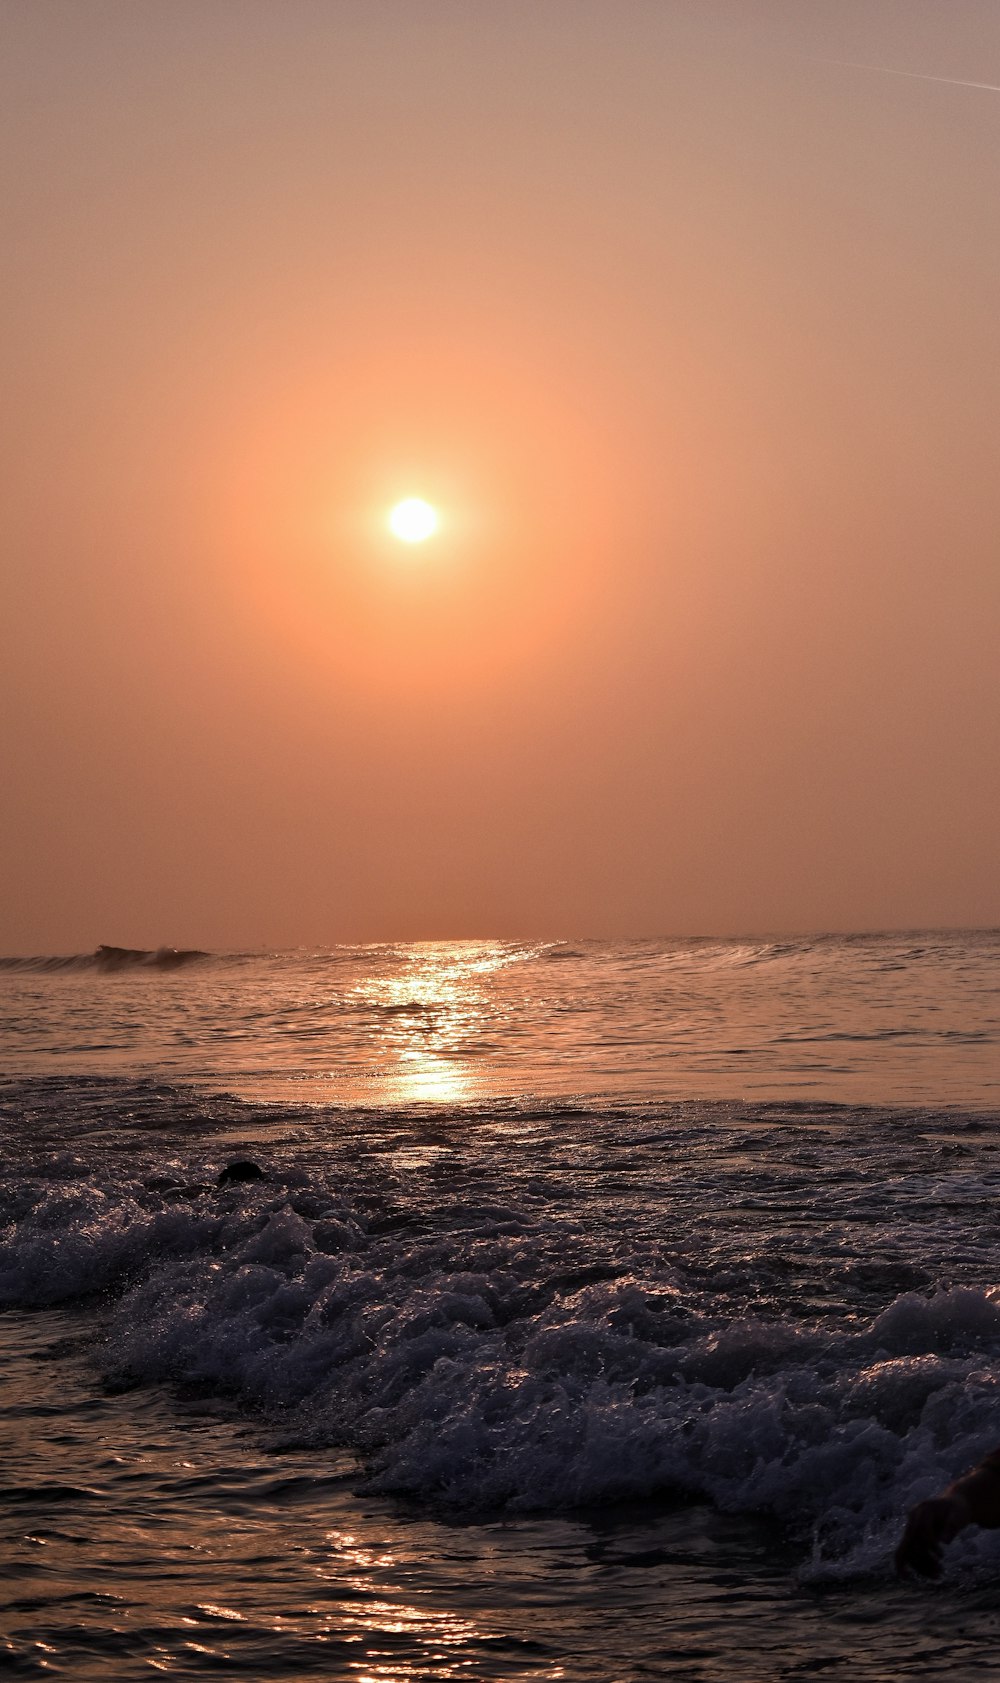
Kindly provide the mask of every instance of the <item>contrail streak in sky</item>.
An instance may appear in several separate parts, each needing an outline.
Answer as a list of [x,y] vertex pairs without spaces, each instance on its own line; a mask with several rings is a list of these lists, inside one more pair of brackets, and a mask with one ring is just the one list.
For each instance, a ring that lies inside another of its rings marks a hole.
[[1000,85],[923,73],[852,61],[823,60],[823,62],[833,65],[887,75],[979,90],[1000,92]]

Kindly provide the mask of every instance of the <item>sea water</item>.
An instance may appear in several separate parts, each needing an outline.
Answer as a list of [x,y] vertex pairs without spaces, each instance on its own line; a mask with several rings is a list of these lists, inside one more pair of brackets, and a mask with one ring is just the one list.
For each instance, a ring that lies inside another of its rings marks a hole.
[[3,1438],[0,1664],[25,1677],[344,1677],[363,1683],[432,1679],[952,1678],[1000,1669],[1000,1534],[966,1533],[951,1548],[943,1587],[897,1585],[890,1560],[906,1509],[1000,1442],[1000,933],[990,931],[736,942],[464,943],[231,955],[122,953],[0,961],[2,1180],[0,1187],[0,1432]]

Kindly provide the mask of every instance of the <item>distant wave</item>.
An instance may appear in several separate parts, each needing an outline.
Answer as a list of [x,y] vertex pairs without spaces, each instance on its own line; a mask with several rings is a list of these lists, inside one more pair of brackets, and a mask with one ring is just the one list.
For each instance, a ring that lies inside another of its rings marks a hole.
[[163,947],[154,950],[121,948],[102,944],[96,950],[93,959],[97,967],[104,970],[140,966],[160,968],[172,968],[209,957],[208,953],[195,949],[179,949]]
[[194,949],[177,949],[169,947],[154,949],[133,949],[102,944],[92,953],[57,956],[53,955],[38,955],[22,957],[0,957],[0,969],[30,972],[47,972],[73,970],[97,970],[106,972],[129,968],[171,969],[211,957],[209,953]]

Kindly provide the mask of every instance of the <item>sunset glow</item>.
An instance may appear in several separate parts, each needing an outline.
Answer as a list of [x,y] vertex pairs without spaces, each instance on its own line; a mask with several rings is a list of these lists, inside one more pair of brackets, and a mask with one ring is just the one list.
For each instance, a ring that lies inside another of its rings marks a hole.
[[7,404],[19,420],[3,463],[2,739],[6,950],[70,952],[106,939],[151,948],[545,933],[768,930],[995,923],[1000,792],[981,769],[996,757],[997,690],[995,200],[1000,101],[1000,70],[979,39],[984,0],[954,0],[920,39],[895,41],[890,0],[802,8],[758,0],[652,6],[557,0],[544,7],[459,7],[446,0],[107,8],[92,0],[7,7],[17,23],[0,62],[5,114],[32,174],[8,181],[18,260],[3,282]]

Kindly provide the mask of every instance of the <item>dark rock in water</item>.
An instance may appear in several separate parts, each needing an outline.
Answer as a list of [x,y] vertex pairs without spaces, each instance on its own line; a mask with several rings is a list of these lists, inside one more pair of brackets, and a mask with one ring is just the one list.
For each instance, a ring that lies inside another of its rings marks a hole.
[[227,1165],[218,1175],[216,1184],[220,1187],[231,1184],[253,1182],[265,1178],[264,1171],[253,1160],[237,1160]]

